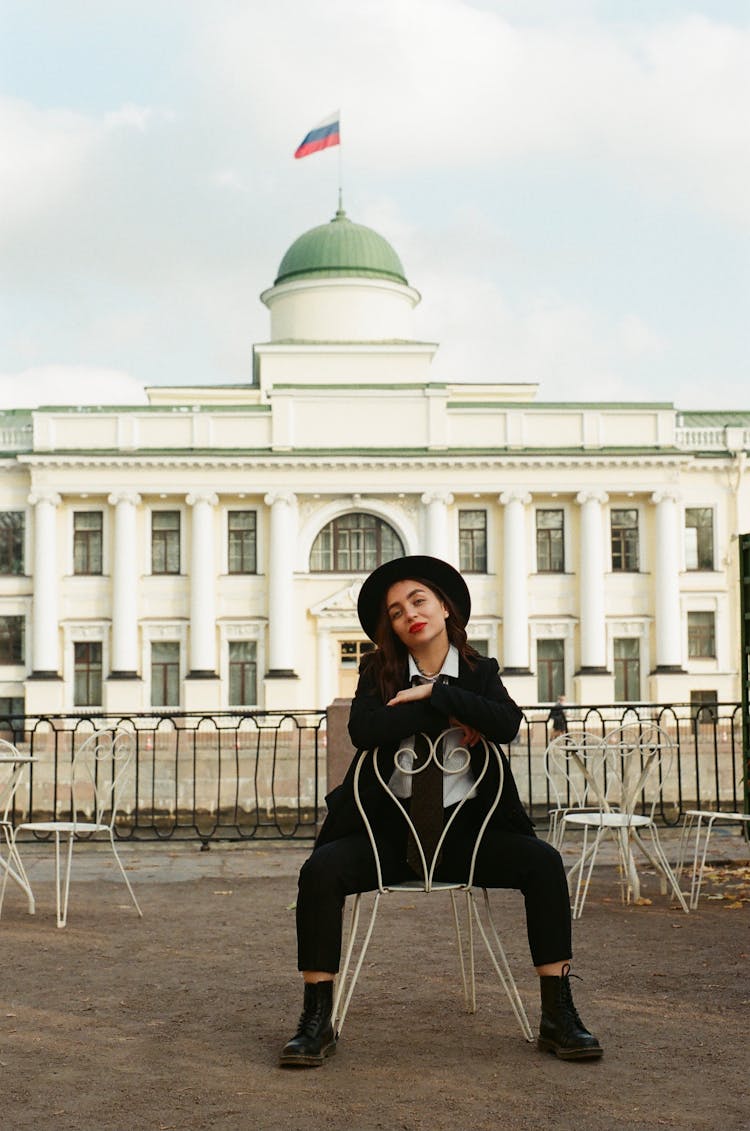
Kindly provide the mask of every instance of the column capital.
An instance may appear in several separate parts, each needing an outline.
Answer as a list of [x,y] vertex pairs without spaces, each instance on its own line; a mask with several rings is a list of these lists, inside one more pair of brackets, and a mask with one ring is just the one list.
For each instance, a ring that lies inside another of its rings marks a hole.
[[205,503],[212,507],[217,505],[219,500],[218,495],[214,492],[206,490],[198,490],[186,494],[186,502],[188,506],[194,506],[200,503]]
[[532,494],[522,488],[513,488],[498,495],[498,500],[504,507],[514,502],[518,502],[525,506],[529,504],[532,500]]
[[422,504],[426,506],[435,503],[441,503],[449,507],[454,501],[454,496],[447,490],[437,489],[426,491],[422,494],[421,499]]
[[607,503],[609,499],[608,495],[605,491],[599,490],[585,490],[578,493],[575,497],[575,502],[581,506],[589,502],[594,501],[603,505]]
[[667,501],[677,503],[681,501],[682,495],[680,491],[674,487],[667,486],[654,491],[650,497],[650,501],[656,505]]
[[269,491],[264,497],[264,502],[266,506],[271,507],[278,503],[282,503],[291,507],[296,503],[297,498],[294,492],[286,490]]
[[112,506],[116,506],[121,503],[126,503],[135,506],[139,506],[142,501],[141,495],[137,491],[131,490],[122,490],[113,492],[107,498],[108,504]]
[[33,490],[29,495],[27,500],[30,505],[34,506],[40,503],[47,503],[56,508],[61,502],[61,495],[52,489],[41,488]]

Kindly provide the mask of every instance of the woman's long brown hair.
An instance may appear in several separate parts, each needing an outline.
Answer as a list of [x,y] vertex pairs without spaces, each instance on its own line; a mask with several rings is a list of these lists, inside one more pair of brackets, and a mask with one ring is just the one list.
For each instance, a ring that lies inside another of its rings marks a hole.
[[[374,677],[384,702],[389,701],[404,685],[409,651],[397,637],[392,627],[386,604],[386,595],[384,593],[375,636],[376,649],[363,657],[363,668]],[[448,614],[445,622],[449,642],[454,645],[469,667],[474,668],[480,655],[468,642],[466,631],[451,600],[439,587],[423,578],[413,577],[414,581],[431,591],[446,607]]]

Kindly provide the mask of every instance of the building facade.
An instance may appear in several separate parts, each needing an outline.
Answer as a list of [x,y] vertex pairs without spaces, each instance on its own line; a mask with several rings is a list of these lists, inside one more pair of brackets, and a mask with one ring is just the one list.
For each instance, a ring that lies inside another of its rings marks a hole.
[[332,221],[300,236],[284,256],[274,285],[260,296],[270,311],[270,341],[256,345],[246,386],[151,387],[146,406],[15,410],[0,417],[0,714],[42,714],[98,708],[117,714],[159,709],[318,708],[352,692],[366,640],[355,617],[358,586],[375,564],[403,553],[433,553],[464,570],[473,596],[472,641],[497,658],[513,696],[524,704],[547,702],[564,692],[575,703],[730,701],[740,698],[738,534],[750,529],[750,412],[687,412],[665,403],[540,403],[535,385],[436,382],[430,372],[437,345],[414,340],[411,319],[420,295],[408,283],[398,256],[382,237],[339,213]]

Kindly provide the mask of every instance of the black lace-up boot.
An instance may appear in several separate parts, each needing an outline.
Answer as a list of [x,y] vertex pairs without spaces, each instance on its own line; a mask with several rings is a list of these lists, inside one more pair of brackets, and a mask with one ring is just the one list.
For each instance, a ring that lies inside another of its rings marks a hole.
[[540,976],[540,983],[542,1011],[538,1047],[552,1053],[563,1059],[599,1058],[604,1052],[596,1037],[585,1028],[574,1005],[570,985],[570,967],[565,965],[561,976]]
[[333,983],[331,980],[305,984],[303,1010],[295,1036],[284,1047],[280,1056],[280,1067],[316,1067],[322,1065],[325,1058],[334,1054],[336,1050],[336,1042],[332,1025]]

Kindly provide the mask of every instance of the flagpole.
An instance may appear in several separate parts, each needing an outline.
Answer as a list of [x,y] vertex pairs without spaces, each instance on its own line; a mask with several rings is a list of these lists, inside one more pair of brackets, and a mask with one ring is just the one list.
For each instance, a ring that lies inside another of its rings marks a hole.
[[341,116],[339,112],[339,134],[338,157],[338,212],[343,213],[343,149],[341,131]]

